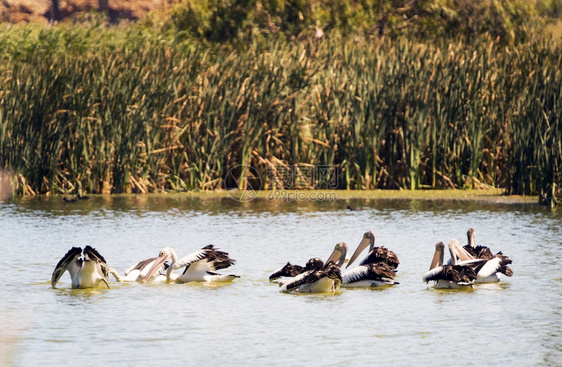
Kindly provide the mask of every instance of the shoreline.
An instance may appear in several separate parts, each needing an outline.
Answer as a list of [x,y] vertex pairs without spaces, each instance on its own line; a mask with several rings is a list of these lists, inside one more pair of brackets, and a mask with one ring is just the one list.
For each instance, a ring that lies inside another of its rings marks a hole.
[[[519,204],[538,203],[538,196],[507,195],[503,194],[504,189],[491,189],[481,190],[471,189],[467,190],[439,189],[407,190],[385,190],[379,189],[375,190],[261,190],[256,192],[255,198],[262,199],[271,199],[272,195],[274,200],[280,200],[298,201],[299,196],[306,196],[310,195],[321,196],[335,195],[334,201],[357,200],[424,200],[445,201],[452,200],[469,201],[492,202],[510,203]],[[217,191],[193,193],[193,195],[205,195],[218,198],[229,197],[229,191]],[[291,200],[290,197],[297,197],[297,199]],[[234,189],[234,194],[240,191]],[[302,200],[311,200],[304,197]],[[284,196],[279,194],[284,193]]]
[[[503,189],[487,189],[483,190],[471,189],[464,190],[454,189],[391,190],[376,189],[378,190],[259,190],[255,191],[233,190],[219,190],[209,191],[165,192],[141,194],[125,194],[121,193],[107,194],[88,194],[89,197],[98,198],[116,198],[120,197],[139,198],[163,197],[178,198],[196,198],[214,200],[230,199],[244,203],[248,203],[255,199],[261,200],[294,202],[299,201],[338,201],[361,200],[412,200],[435,201],[468,201],[490,203],[519,204],[538,204],[538,196],[506,195]],[[53,194],[21,197],[14,197],[7,200],[12,202],[34,200],[44,198],[57,200],[67,198],[76,198],[76,195]]]

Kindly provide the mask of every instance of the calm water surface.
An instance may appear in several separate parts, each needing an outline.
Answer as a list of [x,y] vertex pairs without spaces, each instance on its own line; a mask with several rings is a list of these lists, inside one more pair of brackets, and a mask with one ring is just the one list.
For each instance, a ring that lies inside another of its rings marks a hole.
[[[456,365],[562,366],[562,210],[552,211],[539,205],[410,200],[362,200],[319,202],[288,202],[257,199],[247,203],[201,196],[100,196],[68,205],[59,198],[24,200],[0,204],[0,284],[0,365],[27,366],[59,366],[71,363],[83,366],[140,366],[170,364],[186,365],[263,366]],[[225,272],[241,275],[235,282],[219,285],[110,283],[113,289],[70,290],[70,277],[65,273],[55,290],[50,288],[50,278],[57,261],[73,246],[93,245],[119,273],[140,260],[157,255],[162,246],[173,246],[180,257],[211,243],[230,254],[238,263]],[[268,283],[268,274],[288,261],[302,265],[311,257],[327,258],[336,242],[345,241],[353,252],[366,230],[373,230],[379,244],[394,250],[400,258],[398,286],[379,290],[344,289],[333,295],[303,295],[279,294],[277,285]],[[472,291],[445,291],[432,289],[420,280],[430,263],[436,242],[456,238],[466,244],[466,229],[474,227],[477,241],[511,257],[514,276],[496,284],[478,286]],[[366,207],[360,212],[346,211],[347,205]]]

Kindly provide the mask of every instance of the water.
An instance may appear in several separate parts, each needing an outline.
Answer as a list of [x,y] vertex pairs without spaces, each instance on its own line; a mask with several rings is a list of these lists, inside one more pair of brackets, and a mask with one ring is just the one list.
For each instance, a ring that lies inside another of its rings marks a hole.
[[[0,204],[0,283],[0,364],[19,366],[57,366],[77,363],[82,366],[135,366],[164,364],[245,366],[366,365],[469,365],[562,366],[562,267],[562,214],[534,204],[512,204],[456,201],[390,200],[363,200],[319,202],[288,202],[257,199],[243,204],[227,198],[175,195],[164,195],[96,197],[70,204],[53,197]],[[69,276],[65,273],[55,290],[50,288],[50,277],[56,263],[72,246],[93,245],[119,273],[140,260],[156,256],[163,246],[173,246],[181,257],[210,243],[228,252],[238,263],[225,272],[239,274],[241,278],[223,285],[110,283],[113,289],[71,290]],[[302,265],[311,257],[327,257],[336,243],[344,240],[353,252],[367,229],[377,234],[377,244],[395,250],[401,261],[397,278],[401,285],[380,290],[345,289],[333,295],[295,295],[278,293],[278,285],[268,283],[268,274],[288,261]],[[481,285],[471,291],[434,290],[420,280],[428,268],[436,242],[457,238],[466,244],[466,229],[474,227],[477,241],[511,257],[514,276],[497,284]],[[360,212],[346,211],[347,205],[366,207]]]

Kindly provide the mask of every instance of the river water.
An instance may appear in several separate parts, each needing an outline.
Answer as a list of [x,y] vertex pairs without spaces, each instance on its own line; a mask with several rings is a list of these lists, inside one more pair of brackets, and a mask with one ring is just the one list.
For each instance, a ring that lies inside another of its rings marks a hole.
[[[60,197],[25,199],[0,204],[1,293],[0,308],[0,366],[57,366],[75,364],[82,366],[214,365],[222,366],[360,366],[365,365],[398,366],[461,365],[562,366],[562,212],[533,204],[514,204],[449,200],[399,200],[367,199],[291,202],[261,198],[242,203],[226,197],[175,194],[139,196],[97,196],[73,203],[64,203]],[[163,246],[173,246],[180,257],[211,243],[230,254],[238,263],[222,272],[240,274],[240,278],[225,284],[147,284],[110,282],[112,289],[70,290],[70,276],[64,274],[55,290],[49,284],[54,266],[71,247],[89,244],[96,248],[119,273],[140,260],[156,256]],[[375,290],[343,289],[334,294],[298,295],[279,293],[277,284],[268,282],[268,274],[288,261],[302,265],[311,257],[327,258],[336,242],[345,241],[353,252],[365,231],[373,230],[378,242],[396,252],[401,262],[395,287]],[[514,275],[496,284],[479,285],[471,291],[435,290],[420,280],[431,260],[436,242],[456,238],[466,244],[466,229],[475,228],[476,242],[511,257]],[[363,211],[347,211],[347,205],[364,207]]]

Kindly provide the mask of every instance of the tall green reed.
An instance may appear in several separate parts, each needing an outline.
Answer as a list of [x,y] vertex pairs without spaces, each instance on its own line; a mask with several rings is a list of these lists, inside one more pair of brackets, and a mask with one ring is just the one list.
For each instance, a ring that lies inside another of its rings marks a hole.
[[[530,194],[560,186],[562,88],[560,47],[546,42],[507,47],[486,38],[472,44],[458,43],[430,45],[401,40],[397,42],[335,39],[292,42],[277,40],[253,41],[240,49],[170,42],[100,30],[102,42],[81,31],[54,28],[38,34],[28,31],[8,36],[34,38],[19,48],[5,34],[0,36],[4,62],[0,66],[0,168],[13,173],[13,187],[17,194],[56,192],[149,192],[171,190],[207,190],[239,186],[256,179],[250,172],[259,172],[263,188],[316,187],[303,173],[307,167],[330,166],[338,173],[338,188],[359,189],[386,188],[415,189],[429,187],[501,187],[514,194]],[[295,173],[287,181],[286,172]]]

